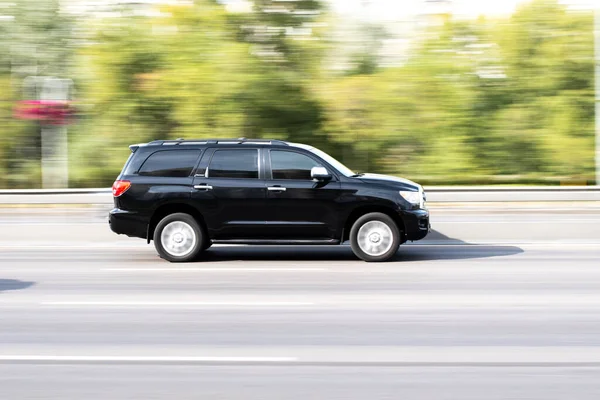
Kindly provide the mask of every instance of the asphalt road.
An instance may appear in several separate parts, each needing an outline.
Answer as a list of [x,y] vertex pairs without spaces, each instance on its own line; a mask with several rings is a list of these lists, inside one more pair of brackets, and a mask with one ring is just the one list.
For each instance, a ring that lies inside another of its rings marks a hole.
[[457,209],[441,208],[434,210],[434,232],[427,242],[403,246],[393,263],[369,264],[356,260],[347,246],[315,248],[226,246],[211,248],[202,262],[175,266],[160,260],[144,241],[112,236],[99,210],[0,210],[0,399],[260,399],[421,399],[476,400],[489,399],[600,399],[600,210],[592,206]]

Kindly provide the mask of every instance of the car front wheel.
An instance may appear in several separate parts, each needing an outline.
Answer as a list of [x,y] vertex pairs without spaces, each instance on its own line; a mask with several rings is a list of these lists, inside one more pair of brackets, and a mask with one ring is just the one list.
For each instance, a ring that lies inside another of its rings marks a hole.
[[400,245],[401,237],[400,232],[396,224],[391,217],[382,213],[370,213],[359,218],[352,227],[350,234],[351,247],[356,256],[365,261],[370,262],[381,262],[390,260],[397,252]]
[[194,260],[203,249],[205,241],[205,237],[199,224],[191,215],[183,213],[175,213],[167,216],[162,219],[155,228],[154,237],[155,248],[161,257],[171,262],[188,262]]

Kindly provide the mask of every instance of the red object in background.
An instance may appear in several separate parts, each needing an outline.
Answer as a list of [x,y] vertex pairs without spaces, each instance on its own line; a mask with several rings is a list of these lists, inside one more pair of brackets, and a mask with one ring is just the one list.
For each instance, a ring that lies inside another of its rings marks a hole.
[[28,101],[19,101],[15,107],[14,112],[14,117],[18,119],[29,120],[37,120],[45,123],[49,125],[66,125],[71,123],[75,116],[75,111],[70,102],[66,101],[40,100],[30,100]]
[[118,197],[120,196],[128,190],[131,186],[131,182],[126,180],[118,180],[116,181],[115,181],[112,188],[112,192],[114,197]]

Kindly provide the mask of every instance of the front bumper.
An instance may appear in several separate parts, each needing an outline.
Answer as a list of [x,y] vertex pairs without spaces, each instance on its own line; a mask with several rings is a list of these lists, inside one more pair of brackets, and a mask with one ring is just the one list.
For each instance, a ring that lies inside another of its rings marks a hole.
[[404,222],[405,232],[405,241],[416,241],[424,239],[431,231],[430,218],[429,210],[424,209],[419,209],[415,210],[409,210],[401,212],[401,216]]

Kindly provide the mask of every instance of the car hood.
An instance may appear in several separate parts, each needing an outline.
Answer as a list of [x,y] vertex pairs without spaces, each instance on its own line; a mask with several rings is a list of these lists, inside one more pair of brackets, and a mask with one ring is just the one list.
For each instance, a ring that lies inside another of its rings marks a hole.
[[394,185],[401,189],[406,188],[410,190],[417,190],[422,189],[420,185],[410,180],[398,177],[385,175],[367,173],[360,176],[361,180],[367,183],[389,183]]

